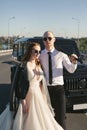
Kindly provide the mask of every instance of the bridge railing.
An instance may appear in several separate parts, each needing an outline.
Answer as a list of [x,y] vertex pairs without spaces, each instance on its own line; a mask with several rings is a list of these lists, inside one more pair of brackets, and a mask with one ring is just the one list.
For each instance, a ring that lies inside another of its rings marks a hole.
[[12,54],[13,49],[8,49],[10,50],[0,50],[0,56],[10,54]]
[[87,50],[80,50],[81,53],[87,54]]

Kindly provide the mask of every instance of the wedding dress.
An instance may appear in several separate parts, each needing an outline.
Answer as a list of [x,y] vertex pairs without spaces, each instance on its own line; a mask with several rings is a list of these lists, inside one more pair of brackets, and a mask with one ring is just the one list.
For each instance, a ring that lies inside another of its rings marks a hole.
[[[54,118],[54,112],[51,105],[49,95],[48,90],[46,86],[44,75],[42,70],[40,69],[39,73],[35,70],[31,70],[31,69],[28,62],[27,64],[28,74],[29,82],[30,80],[30,85],[26,98],[27,105],[28,107],[28,111],[27,113],[23,113],[23,110],[21,102],[20,103],[17,113],[14,120],[12,119],[11,112],[9,110],[9,106],[7,107],[1,115],[0,118],[0,130],[63,130],[63,128],[58,124]],[[43,84],[40,88],[40,83],[42,81]],[[10,128],[11,126],[12,128],[12,129]]]

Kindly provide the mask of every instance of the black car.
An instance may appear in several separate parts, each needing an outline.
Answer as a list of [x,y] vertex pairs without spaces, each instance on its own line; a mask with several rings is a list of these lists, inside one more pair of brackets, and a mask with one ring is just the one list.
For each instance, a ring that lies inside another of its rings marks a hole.
[[[67,112],[87,112],[87,65],[83,63],[79,50],[75,41],[71,39],[67,39],[56,37],[55,46],[56,49],[60,51],[62,51],[68,55],[68,56],[74,53],[75,54],[78,56],[78,63],[76,71],[73,74],[69,73],[64,67],[64,85],[66,97],[66,108]],[[16,66],[17,68],[17,63],[15,62],[21,61],[22,56],[23,56],[26,51],[26,49],[30,42],[36,42],[40,43],[41,47],[41,49],[45,49],[44,48],[42,37],[34,37],[32,38],[28,38],[20,39],[14,42],[13,49],[13,55],[14,59],[16,59],[14,63],[14,66],[11,67],[11,79],[12,83],[11,100],[11,106],[13,106],[12,109],[15,105],[14,106],[15,101],[14,103],[15,98],[17,100],[15,96],[15,90],[16,80],[14,85],[13,83],[15,71]]]

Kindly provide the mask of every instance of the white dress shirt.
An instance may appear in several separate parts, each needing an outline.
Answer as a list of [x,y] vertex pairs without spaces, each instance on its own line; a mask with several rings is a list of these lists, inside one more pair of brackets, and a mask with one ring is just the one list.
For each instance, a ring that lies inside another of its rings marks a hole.
[[[52,54],[51,52],[52,64],[52,76],[53,76],[52,80],[52,84],[50,85],[63,85],[64,84],[63,75],[63,65],[67,70],[68,72],[72,73],[76,70],[77,66],[77,64],[75,64],[71,63],[68,56],[64,53],[59,51],[54,48],[51,50]],[[48,66],[49,68],[48,61],[48,56],[47,52],[49,52],[45,49],[43,50],[42,51],[40,56],[40,60],[44,70],[47,82],[47,85],[49,85],[49,70]]]

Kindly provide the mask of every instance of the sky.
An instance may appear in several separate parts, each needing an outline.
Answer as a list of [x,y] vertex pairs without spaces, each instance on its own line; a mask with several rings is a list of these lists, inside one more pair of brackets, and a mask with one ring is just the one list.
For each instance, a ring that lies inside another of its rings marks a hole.
[[0,0],[0,36],[18,36],[16,35],[28,37],[37,36],[42,36],[44,32],[48,30],[53,32],[56,35],[54,36],[63,37],[69,37],[67,38],[73,37],[78,38],[83,37],[87,37],[87,0]]

